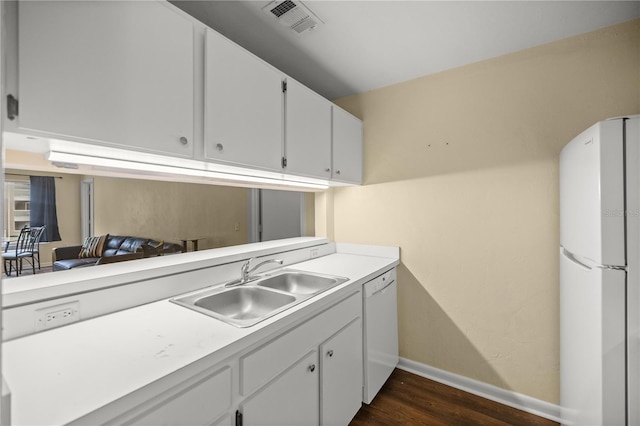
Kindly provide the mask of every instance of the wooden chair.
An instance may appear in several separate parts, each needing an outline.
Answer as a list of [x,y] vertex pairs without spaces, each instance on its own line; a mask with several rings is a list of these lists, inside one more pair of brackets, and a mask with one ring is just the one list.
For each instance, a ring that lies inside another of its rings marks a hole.
[[13,270],[13,265],[15,261],[16,272],[18,277],[22,273],[23,261],[25,259],[31,264],[33,273],[35,275],[35,264],[37,260],[40,269],[39,260],[39,245],[40,239],[44,230],[44,226],[40,227],[28,227],[24,226],[21,230],[16,243],[14,247],[7,247],[5,251],[2,255],[4,262],[4,266],[5,272],[8,276],[12,274]]

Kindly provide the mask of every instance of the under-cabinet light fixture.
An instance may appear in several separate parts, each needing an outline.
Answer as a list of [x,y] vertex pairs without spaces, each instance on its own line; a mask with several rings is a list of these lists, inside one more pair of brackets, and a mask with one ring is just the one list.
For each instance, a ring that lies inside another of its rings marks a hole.
[[[92,155],[85,153],[68,152],[52,149],[48,152],[47,159],[54,163],[79,164],[108,169],[115,169],[130,172],[164,176],[169,175],[244,183],[309,188],[317,190],[328,189],[328,182],[314,179],[307,181],[303,178],[271,172],[255,171],[256,175],[253,175],[253,170],[183,159],[98,147],[94,147]],[[129,158],[116,158],[121,155]]]

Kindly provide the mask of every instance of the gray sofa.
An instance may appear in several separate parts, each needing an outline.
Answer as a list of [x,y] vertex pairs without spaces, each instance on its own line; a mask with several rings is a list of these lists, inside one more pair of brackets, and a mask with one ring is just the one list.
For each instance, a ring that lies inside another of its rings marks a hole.
[[122,236],[108,235],[104,244],[102,255],[101,257],[80,258],[81,245],[54,248],[52,254],[52,270],[57,271],[98,265],[144,258],[167,254],[182,253],[182,245],[168,242],[157,241],[147,238],[128,236]]

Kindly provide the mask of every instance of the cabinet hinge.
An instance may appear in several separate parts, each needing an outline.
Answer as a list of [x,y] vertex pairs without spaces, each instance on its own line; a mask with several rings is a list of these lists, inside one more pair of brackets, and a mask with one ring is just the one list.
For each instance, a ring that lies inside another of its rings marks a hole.
[[239,410],[236,411],[235,420],[235,426],[242,426],[243,423],[242,414]]
[[287,90],[287,83],[286,81],[282,81],[282,91],[284,94]]
[[18,105],[19,107],[18,100],[13,95],[9,94],[8,96],[7,94],[7,116],[9,120],[14,120],[18,114]]
[[286,168],[287,166],[287,161],[286,157],[282,157],[282,168]]

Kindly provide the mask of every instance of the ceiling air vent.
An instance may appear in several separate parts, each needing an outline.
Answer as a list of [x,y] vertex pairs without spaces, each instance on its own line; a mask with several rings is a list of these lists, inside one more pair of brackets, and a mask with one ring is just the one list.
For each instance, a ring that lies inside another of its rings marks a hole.
[[275,18],[282,24],[290,28],[298,33],[302,33],[313,30],[319,25],[324,23],[319,18],[299,1],[283,0],[285,1],[275,1],[262,8],[266,13]]

